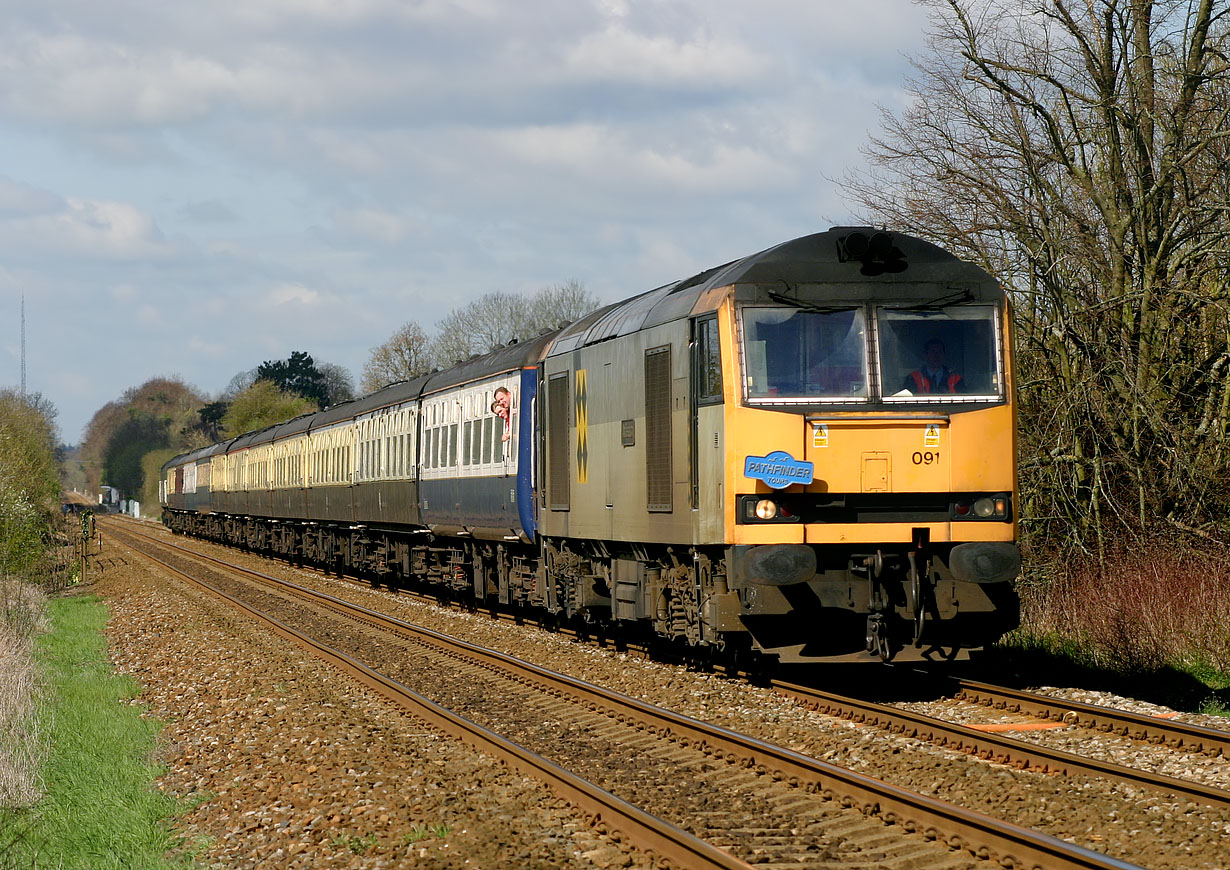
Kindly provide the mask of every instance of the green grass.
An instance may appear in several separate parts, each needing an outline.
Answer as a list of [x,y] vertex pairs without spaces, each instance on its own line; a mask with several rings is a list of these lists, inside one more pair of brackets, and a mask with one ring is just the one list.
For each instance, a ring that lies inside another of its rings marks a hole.
[[152,758],[161,723],[140,717],[141,707],[127,703],[138,694],[134,680],[113,673],[104,655],[105,641],[101,633],[107,618],[106,606],[94,597],[75,596],[50,600],[47,608],[52,630],[38,640],[38,657],[47,685],[48,702],[43,723],[51,747],[42,772],[46,796],[31,809],[0,820],[0,826],[10,831],[8,843],[0,832],[0,865],[11,867],[59,867],[68,870],[107,870],[111,868],[166,868],[179,866],[163,857],[176,840],[164,820],[178,812],[177,801],[154,790],[153,781],[161,770]]
[[370,833],[363,836],[337,835],[331,840],[334,847],[347,849],[357,855],[362,854],[378,844],[379,840],[376,834]]
[[441,823],[424,826],[418,825],[413,826],[410,831],[403,836],[403,840],[408,844],[414,844],[430,837],[441,839],[445,838],[450,832],[450,826]]

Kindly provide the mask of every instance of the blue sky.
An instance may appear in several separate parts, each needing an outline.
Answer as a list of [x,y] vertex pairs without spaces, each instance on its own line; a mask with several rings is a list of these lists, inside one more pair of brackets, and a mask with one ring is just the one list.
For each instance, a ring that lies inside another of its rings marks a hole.
[[849,219],[850,208],[831,181],[860,165],[859,148],[879,126],[879,107],[902,109],[909,56],[924,51],[925,13],[905,0],[758,0],[215,0],[207,4],[156,3],[145,0],[4,0],[0,52],[0,387],[20,380],[20,297],[26,296],[28,386],[56,404],[63,440],[75,444],[95,410],[153,376],[177,376],[208,394],[217,394],[236,373],[299,349],[358,374],[370,351],[408,319],[430,329],[453,308],[489,291],[528,293],[573,278],[608,302]]

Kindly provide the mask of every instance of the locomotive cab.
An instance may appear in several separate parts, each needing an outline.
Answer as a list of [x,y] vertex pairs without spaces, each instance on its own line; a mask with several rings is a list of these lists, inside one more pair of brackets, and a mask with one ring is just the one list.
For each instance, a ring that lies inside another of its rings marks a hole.
[[786,661],[841,658],[952,659],[993,640],[1016,624],[1018,608],[1012,582],[1021,567],[1016,541],[1016,460],[1007,300],[988,274],[918,240],[875,233],[881,253],[869,262],[866,255],[869,230],[837,230],[819,237],[835,247],[791,259],[791,270],[765,265],[736,283],[729,299],[732,387],[726,422],[727,476],[733,495],[729,508],[728,581],[756,647]]

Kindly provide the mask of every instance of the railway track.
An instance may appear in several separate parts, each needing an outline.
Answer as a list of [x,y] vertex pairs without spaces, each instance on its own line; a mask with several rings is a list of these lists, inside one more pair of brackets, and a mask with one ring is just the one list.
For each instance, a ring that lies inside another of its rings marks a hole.
[[[1049,748],[973,727],[945,721],[887,705],[856,699],[797,684],[773,681],[775,690],[818,712],[877,727],[896,733],[924,740],[1018,768],[1068,775],[1078,773],[1100,777],[1220,808],[1230,807],[1230,790]],[[1122,723],[1115,732],[1153,742],[1162,742],[1177,749],[1197,746],[1204,752],[1218,751],[1230,735],[1180,723],[1140,722],[1150,717],[1095,707],[1080,724],[1102,731],[1113,730],[1099,725],[1102,721]],[[972,702],[1026,713],[1060,723],[1073,723],[1068,706],[1051,698],[975,683],[978,689],[957,696]]]
[[[289,595],[363,624],[359,634],[376,630],[385,639],[365,642],[388,648],[390,632],[398,635],[398,657],[404,662],[419,647],[413,658],[420,670],[445,658],[455,686],[458,673],[465,673],[460,685],[481,687],[477,695],[516,700],[493,712],[475,707],[474,692],[451,698],[449,705],[466,708],[465,727],[433,710],[443,706],[428,699],[436,728],[463,729],[462,740],[479,740],[476,720],[484,716],[500,721],[505,731],[514,708],[536,709],[531,719],[569,722],[562,730],[587,734],[586,758],[618,760],[623,778],[601,764],[588,776],[616,783],[611,790],[631,789],[652,799],[656,784],[686,781],[690,790],[706,789],[699,812],[683,819],[680,826],[698,829],[730,861],[726,850],[755,859],[757,865],[819,866],[836,856],[822,848],[818,856],[799,852],[799,842],[826,843],[831,837],[819,831],[845,827],[846,842],[885,836],[885,822],[893,823],[898,831],[918,833],[911,838],[903,834],[900,850],[938,850],[919,866],[943,866],[943,856],[973,856],[1016,867],[1128,867],[1132,865],[914,793],[725,729],[703,723],[407,624],[239,566],[224,567],[277,590],[262,595],[286,601]],[[644,847],[683,866],[700,866],[700,846],[690,841],[686,847],[663,844],[664,830],[643,819],[625,822],[615,806],[590,804],[607,788],[573,786],[568,798],[594,817],[648,844]],[[303,637],[275,612],[284,606],[268,600],[260,606],[244,605],[248,610],[321,654],[338,656],[338,666],[359,675],[383,695],[402,697],[408,689],[398,680],[359,663],[353,655],[333,648],[333,641]],[[524,760],[523,749],[505,741],[501,751],[522,759],[508,762],[529,773],[541,762]],[[734,794],[759,808],[752,816],[738,811],[725,796]],[[363,637],[346,635],[345,648],[364,647]],[[532,742],[534,727],[522,725],[524,742]],[[669,850],[690,849],[683,858]],[[193,553],[221,567],[227,564]],[[529,752],[530,757],[541,760],[544,753]],[[579,759],[571,757],[567,767],[577,766]],[[155,539],[159,547],[175,546]],[[544,695],[554,699],[542,707]],[[716,863],[702,866],[744,866]]]
[[1230,758],[1230,732],[1097,705],[1055,698],[1035,693],[964,679],[954,679],[951,684],[953,697],[1001,710],[1016,712],[1049,721],[1077,725],[1090,730],[1121,735],[1136,740],[1165,745],[1180,750]]
[[[936,693],[980,707],[1032,717],[1034,721],[997,725],[959,724],[945,719],[774,678],[767,682],[776,692],[820,713],[922,740],[1015,768],[1062,775],[1081,774],[1092,775],[1219,808],[1230,806],[1230,792],[1218,785],[1205,784],[1144,769],[1085,757],[1030,741],[1016,739],[994,732],[1031,731],[1040,728],[1081,728],[1100,734],[1111,734],[1180,751],[1230,759],[1230,732],[971,680],[914,671],[916,676],[937,686]],[[423,601],[442,606],[458,605],[431,595],[399,590]],[[492,618],[538,625],[532,618],[524,620],[493,609],[488,612]],[[622,648],[648,657],[651,653],[632,644]],[[371,588],[361,578],[346,578],[361,588]],[[558,633],[577,636],[572,630],[556,627]],[[606,643],[600,638],[589,638],[600,646]]]

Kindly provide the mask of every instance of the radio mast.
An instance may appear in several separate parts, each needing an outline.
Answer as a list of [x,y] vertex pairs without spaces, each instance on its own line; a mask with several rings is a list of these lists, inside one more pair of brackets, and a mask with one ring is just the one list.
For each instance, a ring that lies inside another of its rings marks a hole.
[[21,297],[21,352],[20,375],[20,395],[23,400],[26,395],[26,344],[25,321],[24,291]]

